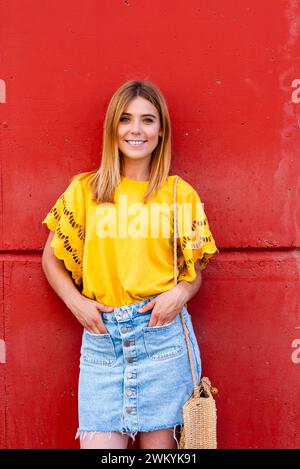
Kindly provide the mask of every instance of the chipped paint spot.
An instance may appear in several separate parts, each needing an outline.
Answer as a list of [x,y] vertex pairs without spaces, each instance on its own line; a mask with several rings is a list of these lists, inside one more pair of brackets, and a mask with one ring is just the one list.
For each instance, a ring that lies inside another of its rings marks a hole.
[[286,54],[285,59],[293,61],[294,59],[293,52],[292,48],[297,44],[299,32],[300,23],[299,6],[298,0],[289,0],[287,10],[286,8],[285,15],[287,18],[289,26],[288,39],[285,45],[284,49]]

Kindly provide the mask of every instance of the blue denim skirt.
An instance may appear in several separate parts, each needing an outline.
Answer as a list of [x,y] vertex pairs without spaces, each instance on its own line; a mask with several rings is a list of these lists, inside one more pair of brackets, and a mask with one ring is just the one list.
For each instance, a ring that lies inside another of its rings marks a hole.
[[[93,334],[84,329],[80,354],[80,368],[78,388],[78,413],[79,425],[75,438],[83,438],[86,432],[120,432],[134,438],[137,433],[151,431],[173,427],[175,440],[175,426],[183,424],[182,406],[193,393],[193,381],[184,332],[180,314],[168,325],[148,327],[152,310],[139,314],[138,309],[153,299],[156,295],[145,300],[119,307],[108,313],[101,312],[103,321],[108,333],[102,334]],[[200,352],[190,315],[184,305],[183,313],[188,332],[197,381],[199,384],[201,375],[201,363]]]

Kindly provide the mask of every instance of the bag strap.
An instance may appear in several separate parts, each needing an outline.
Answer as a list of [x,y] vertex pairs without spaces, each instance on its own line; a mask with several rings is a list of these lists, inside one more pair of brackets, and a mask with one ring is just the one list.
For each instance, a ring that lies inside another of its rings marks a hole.
[[[178,284],[177,283],[177,242],[178,234],[177,211],[177,193],[176,195],[178,179],[181,179],[177,176],[174,181],[173,204],[173,220],[174,241],[173,248],[174,270],[174,285]],[[194,387],[194,396],[200,398],[200,387],[197,383],[194,366],[193,360],[188,333],[183,314],[182,310],[180,314],[183,328],[187,345],[189,360],[193,379]]]

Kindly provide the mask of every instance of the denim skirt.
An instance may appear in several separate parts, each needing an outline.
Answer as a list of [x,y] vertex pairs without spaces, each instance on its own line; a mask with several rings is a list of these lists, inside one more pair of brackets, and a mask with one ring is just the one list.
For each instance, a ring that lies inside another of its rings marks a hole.
[[[155,298],[156,295],[145,300],[115,308],[112,312],[100,314],[108,333],[102,334],[93,334],[84,329],[80,354],[78,393],[78,416],[79,424],[75,438],[82,438],[86,432],[121,432],[134,438],[137,433],[151,431],[173,427],[174,439],[176,426],[183,424],[182,406],[192,394],[194,387],[186,342],[180,314],[168,325],[148,327],[152,310],[139,314],[138,309]],[[190,316],[185,305],[182,310],[187,328],[192,354],[197,382],[200,383],[201,371],[201,363],[200,352]]]

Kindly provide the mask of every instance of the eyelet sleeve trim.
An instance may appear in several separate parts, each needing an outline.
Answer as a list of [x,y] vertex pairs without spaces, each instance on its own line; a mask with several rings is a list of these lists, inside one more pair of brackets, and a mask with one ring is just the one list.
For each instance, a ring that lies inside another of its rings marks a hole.
[[66,268],[72,273],[72,277],[78,286],[82,286],[82,263],[85,237],[84,218],[84,201],[82,195],[80,184],[72,181],[66,191],[60,195],[55,204],[51,209],[45,218],[42,223],[47,225],[49,229],[55,233],[50,245],[53,247],[55,256],[59,259],[64,261]]
[[206,268],[211,257],[219,252],[212,234],[207,217],[202,206],[202,203],[198,194],[186,181],[181,180],[181,190],[179,194],[179,200],[184,205],[185,203],[190,204],[190,218],[190,223],[187,223],[188,229],[184,233],[179,231],[179,237],[177,241],[177,251],[179,275],[178,276],[178,281],[184,280],[192,282],[196,277],[195,263],[199,259],[199,266],[201,270]]

